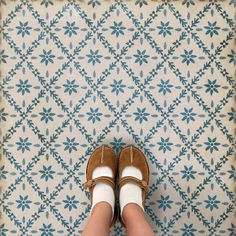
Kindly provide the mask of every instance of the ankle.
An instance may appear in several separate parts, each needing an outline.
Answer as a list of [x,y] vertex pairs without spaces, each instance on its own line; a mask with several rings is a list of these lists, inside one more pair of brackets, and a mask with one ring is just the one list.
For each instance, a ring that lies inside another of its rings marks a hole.
[[[124,207],[123,216],[127,232],[127,235],[144,236],[142,235],[149,236],[155,236],[154,233],[149,224],[144,211],[140,206],[134,203],[129,203],[131,204],[128,204]],[[136,223],[139,222],[139,224]]]
[[146,220],[146,216],[143,208],[139,205],[135,203],[128,203],[128,204],[124,206],[122,214],[122,217],[125,222],[130,221],[128,222],[133,222],[138,221],[136,220],[143,218],[141,219],[145,218]]
[[102,201],[94,205],[93,210],[92,208],[91,216],[96,217],[111,219],[112,215],[112,208],[110,204],[106,202],[104,202]]

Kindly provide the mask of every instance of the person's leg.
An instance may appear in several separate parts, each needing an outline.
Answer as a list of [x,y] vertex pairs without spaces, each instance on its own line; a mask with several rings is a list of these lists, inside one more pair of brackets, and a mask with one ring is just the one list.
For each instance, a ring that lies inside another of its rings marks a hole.
[[126,227],[127,232],[127,236],[154,236],[154,233],[151,228],[146,219],[145,213],[142,208],[138,205],[134,203],[130,203],[126,205],[123,210],[123,217]]
[[102,146],[94,150],[88,161],[86,169],[86,181],[83,185],[87,188],[89,188],[91,205],[91,209],[88,222],[84,229],[82,236],[108,236],[110,227],[113,225],[117,216],[115,210],[115,187],[116,165],[116,154],[113,149],[107,146]]
[[112,209],[110,205],[106,202],[98,202],[94,207],[92,213],[86,226],[82,234],[82,236],[108,236],[109,234],[110,225],[111,221],[112,213]]

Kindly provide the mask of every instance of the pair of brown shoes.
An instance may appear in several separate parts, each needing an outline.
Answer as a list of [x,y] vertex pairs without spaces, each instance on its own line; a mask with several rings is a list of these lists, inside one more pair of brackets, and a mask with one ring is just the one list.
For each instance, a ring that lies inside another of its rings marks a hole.
[[[113,189],[115,195],[116,197],[115,190],[116,180],[118,183],[119,191],[123,185],[129,182],[134,183],[141,187],[142,191],[142,195],[143,205],[144,206],[147,190],[148,192],[149,174],[149,170],[148,163],[145,156],[141,150],[136,147],[132,146],[127,146],[121,150],[118,158],[114,150],[110,147],[105,145],[95,149],[88,161],[86,171],[87,182],[83,185],[89,189],[91,206],[92,205],[93,193],[93,189],[95,185],[99,182],[105,182],[110,185]],[[96,167],[100,167],[102,166],[106,166],[112,169],[113,177],[103,176],[98,177],[92,180],[92,175],[93,171]],[[143,179],[141,180],[133,176],[129,176],[121,177],[123,169],[128,166],[133,166],[137,168],[141,171]],[[114,215],[110,226],[113,226],[117,218],[118,213],[116,207],[115,208]],[[125,226],[125,224],[121,216],[118,217],[122,225]]]

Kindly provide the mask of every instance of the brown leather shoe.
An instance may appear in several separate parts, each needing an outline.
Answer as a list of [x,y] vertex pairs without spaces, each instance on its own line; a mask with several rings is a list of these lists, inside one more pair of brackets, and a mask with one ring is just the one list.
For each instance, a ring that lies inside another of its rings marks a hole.
[[[116,154],[112,148],[104,145],[95,149],[87,162],[86,173],[87,182],[84,183],[84,187],[89,188],[90,196],[90,202],[92,206],[93,194],[93,189],[95,185],[99,182],[105,182],[111,186],[113,190],[115,196],[115,185],[117,170],[117,158]],[[92,179],[92,175],[93,171],[96,167],[100,167],[103,166],[107,166],[112,169],[113,177],[103,176],[98,177],[94,179]],[[116,206],[114,206],[114,215],[110,226],[113,226],[117,218],[117,213]]]
[[[146,198],[146,194],[148,190],[149,176],[149,168],[147,160],[144,154],[141,150],[131,145],[122,149],[119,155],[118,170],[118,179],[119,193],[120,195],[120,190],[123,185],[129,182],[135,183],[136,184],[141,187],[142,191],[142,202],[143,206],[144,206]],[[126,176],[121,178],[121,176],[123,169],[128,166],[133,166],[137,168],[141,171],[143,179],[141,180],[133,176]],[[122,225],[125,226],[125,223],[120,213],[119,215],[119,219]]]

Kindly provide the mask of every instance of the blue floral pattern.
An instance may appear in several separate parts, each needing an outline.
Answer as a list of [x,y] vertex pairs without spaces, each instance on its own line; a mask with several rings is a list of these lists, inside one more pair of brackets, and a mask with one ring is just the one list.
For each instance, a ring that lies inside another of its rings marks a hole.
[[219,208],[218,204],[221,202],[217,200],[217,196],[215,194],[212,198],[209,194],[208,196],[208,199],[204,201],[206,204],[206,209],[209,208],[212,212],[214,209],[218,209]]
[[17,92],[20,93],[22,94],[20,95],[24,95],[26,93],[30,93],[29,87],[30,89],[32,86],[33,85],[28,84],[28,80],[23,81],[23,80],[20,79],[20,83],[15,85],[19,88],[18,89]]
[[52,224],[46,225],[47,224],[43,224],[43,228],[41,228],[38,230],[42,232],[41,235],[42,236],[52,236],[55,234],[52,232],[56,231],[56,230],[52,228]]
[[30,138],[26,137],[27,138],[20,137],[18,142],[15,143],[18,145],[17,151],[18,150],[22,151],[23,154],[25,151],[30,151],[30,146],[33,144],[27,140]]
[[43,109],[40,113],[39,111],[39,115],[41,116],[41,121],[45,121],[43,122],[48,123],[50,121],[54,121],[54,116],[56,115],[53,111],[52,113],[52,109],[51,107],[47,109],[48,108],[43,107]]
[[112,91],[110,92],[115,93],[116,93],[117,96],[119,93],[124,93],[124,88],[126,87],[123,83],[122,85],[122,80],[117,80],[119,81],[115,80],[114,79],[114,83],[110,85],[112,87]]
[[67,21],[66,24],[67,25],[62,28],[65,29],[64,35],[67,35],[68,33],[69,37],[72,37],[72,35],[77,35],[77,29],[78,31],[79,27],[75,26],[75,22],[71,22],[71,23]]
[[221,143],[217,142],[217,138],[215,136],[214,138],[208,137],[208,141],[203,143],[207,146],[205,150],[208,151],[210,151],[211,154],[213,151],[217,151],[219,150],[218,147],[220,144]]
[[101,59],[102,57],[103,56],[99,54],[99,50],[96,50],[94,51],[90,49],[90,54],[85,55],[89,58],[88,63],[92,63],[92,65],[95,65],[97,63],[101,63],[100,57]]
[[94,123],[98,121],[101,121],[101,118],[100,118],[102,115],[103,114],[99,112],[99,108],[91,108],[90,106],[90,110],[91,111],[87,112],[88,117],[88,121],[92,121],[92,123]]
[[5,110],[5,108],[2,108],[0,111],[0,121],[7,121],[7,118],[6,120],[8,113],[4,112]]
[[161,199],[156,201],[159,203],[159,208],[162,208],[163,210],[164,211],[168,209],[171,209],[171,205],[173,202],[174,201],[170,200],[170,196],[169,195],[165,197],[166,196],[161,195]]
[[182,175],[183,173],[182,179],[186,179],[188,181],[191,179],[195,179],[195,174],[198,172],[193,170],[193,166],[189,166],[188,168],[188,166],[184,166],[184,170],[181,171]]
[[62,201],[66,204],[65,205],[64,208],[68,208],[70,212],[71,211],[73,210],[71,209],[77,209],[77,205],[75,205],[79,203],[79,201],[75,200],[75,195],[71,197],[67,195],[66,198],[67,199]]
[[4,165],[0,167],[0,180],[5,179],[6,179],[6,174],[9,172],[5,170],[4,171],[5,167]]
[[52,166],[46,167],[47,166],[43,166],[43,169],[39,171],[41,174],[41,179],[45,179],[43,180],[48,181],[50,179],[54,179],[54,175],[56,172],[52,170]]
[[53,65],[54,61],[55,55],[52,54],[52,50],[49,50],[47,51],[43,49],[43,50],[42,54],[38,55],[42,58],[40,62],[43,63],[45,63],[46,67],[49,63],[52,63]]
[[140,67],[143,63],[148,63],[147,57],[148,59],[150,56],[146,54],[146,50],[141,51],[141,50],[138,49],[137,52],[137,54],[134,54],[135,59],[136,57],[135,63],[139,63]]
[[233,63],[235,67],[236,63],[236,52],[233,50],[231,50],[231,53],[227,55],[229,58],[229,63]]
[[189,50],[189,51],[184,49],[184,54],[181,54],[182,59],[183,57],[182,63],[186,63],[188,65],[191,63],[195,63],[195,59],[197,56],[193,54],[193,50]]
[[215,35],[218,35],[218,33],[219,35],[218,30],[221,28],[216,25],[217,23],[216,21],[212,23],[208,21],[208,25],[203,27],[208,31],[206,31],[206,35],[209,34],[211,38],[212,37]]
[[160,29],[159,34],[159,35],[163,35],[163,37],[166,37],[167,35],[171,35],[171,30],[174,28],[168,25],[171,23],[169,21],[165,23],[161,21],[161,25],[156,27],[159,29]]
[[190,123],[190,121],[195,121],[195,118],[194,117],[198,114],[193,112],[193,108],[189,108],[188,110],[188,108],[184,108],[184,112],[181,112],[182,118],[183,116],[182,121],[187,121],[185,122]]
[[19,198],[20,199],[15,201],[18,203],[18,204],[17,208],[19,208],[23,211],[27,210],[25,209],[30,209],[30,203],[31,205],[32,201],[28,199],[29,197],[28,195],[24,196],[21,196],[20,194]]
[[6,57],[7,59],[8,57],[9,56],[5,54],[5,50],[4,49],[0,51],[0,62],[3,63],[7,63]]
[[112,32],[111,34],[113,35],[114,33],[116,36],[117,37],[124,35],[124,30],[127,28],[122,25],[123,24],[122,20],[121,22],[115,22],[114,20],[114,25],[110,27],[113,31]]
[[219,89],[217,88],[220,88],[220,85],[215,83],[217,82],[216,78],[215,80],[209,80],[208,78],[208,84],[207,82],[204,86],[207,88],[205,92],[208,93],[210,93],[212,95],[214,93],[219,93]]
[[170,81],[169,79],[165,81],[162,79],[161,78],[161,83],[156,86],[160,87],[161,88],[157,91],[160,93],[164,93],[162,94],[165,95],[168,93],[171,93],[171,88],[174,86],[170,84],[169,85]]
[[24,22],[24,23],[20,21],[19,24],[19,26],[16,26],[16,30],[17,28],[18,30],[17,34],[19,35],[19,34],[23,37],[27,36],[25,35],[30,35],[30,30],[33,28],[28,25],[29,23],[28,21]]
[[183,231],[182,236],[195,236],[196,234],[197,233],[193,233],[197,231],[193,226],[193,224],[188,225],[186,224],[185,223],[183,228],[181,228],[182,233]]
[[66,82],[67,83],[62,85],[66,88],[65,89],[64,92],[67,93],[68,91],[69,95],[72,95],[72,93],[77,93],[77,87],[78,89],[79,85],[75,84],[75,79],[70,81],[70,80],[67,79]]
[[51,5],[53,5],[53,0],[42,0],[41,3],[41,5],[45,6],[47,8]]
[[[235,211],[235,192],[236,168],[234,159],[236,114],[235,103],[235,67],[236,63],[235,36],[235,1],[197,1],[191,0],[173,1],[169,0],[157,1],[140,0],[128,1],[110,1],[100,0],[74,1],[60,0],[11,1],[1,0],[1,30],[2,42],[0,51],[1,77],[0,89],[1,93],[0,122],[1,143],[0,180],[2,184],[0,196],[1,214],[0,235],[39,235],[44,236],[81,235],[91,210],[89,192],[83,187],[86,177],[86,163],[93,150],[103,144],[111,146],[117,154],[128,144],[133,144],[141,149],[146,155],[150,171],[149,186],[144,208],[155,235],[180,235],[187,236],[216,235],[236,236]],[[126,234],[118,220],[111,230],[111,235],[121,236]]]
[[63,143],[65,146],[64,150],[66,151],[68,150],[70,154],[72,151],[77,151],[77,145],[78,147],[79,143],[75,142],[75,138],[74,136],[71,140],[69,137],[66,137],[66,142],[63,142]]
[[146,118],[150,115],[147,111],[146,113],[146,108],[141,108],[137,107],[137,112],[132,113],[135,115],[135,121],[139,121],[140,125],[143,121],[148,121],[148,118]]
[[162,150],[164,154],[166,151],[171,151],[172,149],[172,147],[170,147],[174,144],[171,142],[169,142],[170,138],[169,137],[165,139],[161,137],[161,141],[156,143],[159,145],[159,150]]

